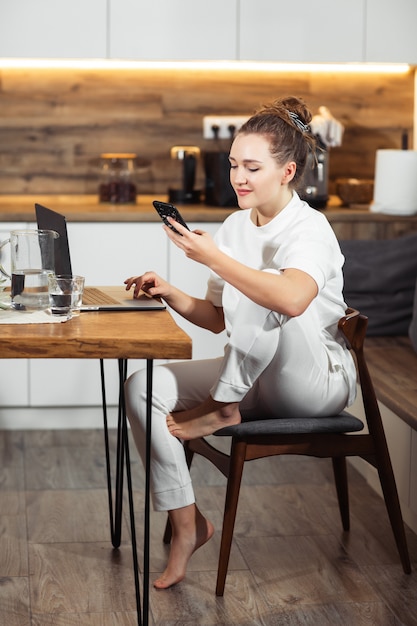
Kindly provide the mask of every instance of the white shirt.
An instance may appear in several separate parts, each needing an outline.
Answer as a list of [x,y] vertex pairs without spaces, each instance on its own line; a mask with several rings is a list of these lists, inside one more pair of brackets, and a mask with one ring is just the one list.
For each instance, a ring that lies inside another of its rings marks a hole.
[[[314,308],[318,331],[329,354],[331,365],[340,365],[346,369],[352,382],[355,378],[354,364],[338,328],[338,321],[345,314],[346,306],[343,297],[343,274],[342,269],[344,261],[337,239],[326,217],[318,211],[313,209],[294,192],[291,200],[277,216],[264,226],[257,226],[251,221],[251,209],[237,211],[229,216],[220,227],[215,236],[215,241],[221,251],[245,265],[258,270],[272,269],[277,271],[292,268],[304,271],[314,279],[318,288],[318,294],[309,306]],[[234,313],[238,305],[242,293],[211,271],[206,297],[216,306],[222,306],[224,310],[226,329],[229,335],[233,324]],[[351,382],[352,393],[355,393]]]

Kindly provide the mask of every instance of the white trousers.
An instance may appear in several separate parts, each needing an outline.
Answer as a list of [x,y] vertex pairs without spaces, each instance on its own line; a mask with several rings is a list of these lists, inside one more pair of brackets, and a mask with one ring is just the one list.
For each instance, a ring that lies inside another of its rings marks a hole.
[[[349,393],[348,375],[341,366],[333,364],[328,352],[320,339],[313,306],[299,317],[290,318],[263,308],[242,296],[232,332],[224,356],[217,359],[171,363],[155,367],[153,378],[151,455],[151,489],[154,508],[158,510],[171,510],[195,503],[194,494],[189,471],[186,464],[182,442],[170,434],[166,425],[166,415],[195,407],[210,395],[216,400],[224,402],[240,402],[240,408],[246,412],[253,412],[254,418],[319,416],[339,413],[347,405]],[[146,401],[146,369],[131,375],[126,382],[125,390],[127,413],[135,443],[144,462],[145,456]]]

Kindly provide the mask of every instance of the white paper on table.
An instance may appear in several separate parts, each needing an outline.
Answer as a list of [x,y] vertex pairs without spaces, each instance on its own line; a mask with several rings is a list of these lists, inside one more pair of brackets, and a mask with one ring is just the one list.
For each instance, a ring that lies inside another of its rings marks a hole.
[[18,311],[11,309],[6,309],[0,308],[0,324],[31,324],[54,323],[60,323],[65,322],[71,317],[65,316],[54,316],[48,310],[32,311]]

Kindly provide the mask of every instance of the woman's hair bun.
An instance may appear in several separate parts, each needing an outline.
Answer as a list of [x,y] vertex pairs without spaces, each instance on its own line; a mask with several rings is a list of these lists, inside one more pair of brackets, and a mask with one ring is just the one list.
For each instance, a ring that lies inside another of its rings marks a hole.
[[302,100],[294,96],[277,99],[276,100],[259,108],[255,113],[255,115],[266,114],[276,115],[285,121],[288,121],[289,115],[290,113],[295,114],[302,123],[307,126],[311,120],[312,116],[310,111]]

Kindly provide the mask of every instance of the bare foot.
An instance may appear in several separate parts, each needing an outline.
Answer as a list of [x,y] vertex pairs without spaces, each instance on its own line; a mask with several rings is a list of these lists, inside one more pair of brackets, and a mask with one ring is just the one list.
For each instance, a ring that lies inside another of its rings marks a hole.
[[[205,518],[200,512],[194,504],[180,509],[170,512],[170,516],[172,527],[172,537],[169,557],[166,569],[159,578],[154,581],[154,587],[158,589],[166,589],[180,582],[185,576],[188,562],[194,552],[211,538],[214,532],[214,528],[210,521]],[[191,516],[188,514],[192,511]]]
[[177,412],[168,415],[166,420],[168,429],[173,436],[183,440],[189,440],[210,435],[221,428],[241,423],[241,417],[238,403],[226,403],[215,401],[210,397],[201,404],[193,409],[184,411]]

